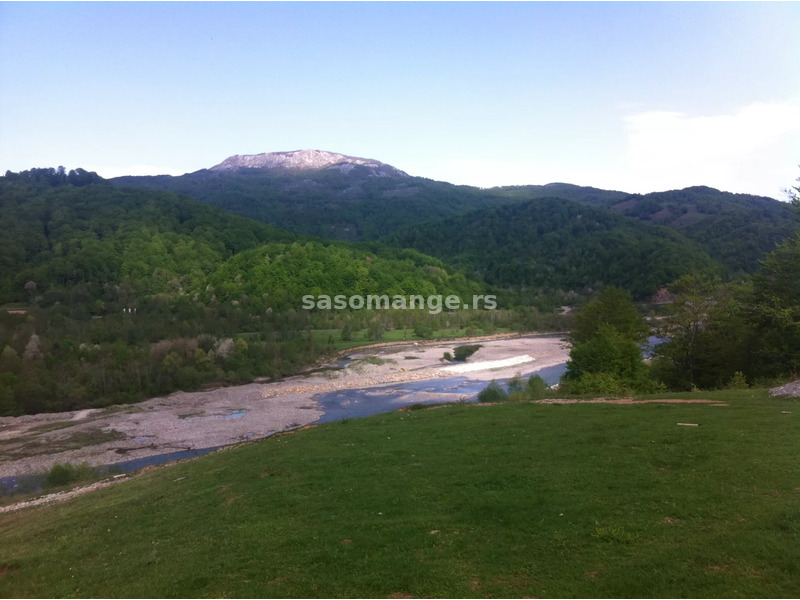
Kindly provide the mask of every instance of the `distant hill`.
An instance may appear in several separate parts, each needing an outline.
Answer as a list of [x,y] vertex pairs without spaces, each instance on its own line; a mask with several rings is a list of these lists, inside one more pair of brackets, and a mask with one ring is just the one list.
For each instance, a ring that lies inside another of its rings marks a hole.
[[290,231],[333,239],[354,241],[375,240],[401,228],[411,226],[424,221],[459,215],[474,209],[509,202],[477,188],[449,184],[411,176],[396,168],[372,159],[363,159],[325,151],[305,150],[230,157],[210,168],[179,176],[119,177],[111,180],[115,185],[176,192],[249,218],[272,224]]
[[611,205],[611,209],[627,216],[673,228],[703,246],[711,256],[725,265],[732,273],[741,272],[753,273],[758,269],[760,259],[791,234],[797,223],[790,205],[770,198],[744,194],[733,194],[706,187],[692,187],[686,189],[635,196]]
[[550,183],[543,185],[505,186],[489,189],[491,193],[505,197],[520,200],[527,200],[541,198],[560,198],[603,207],[608,207],[630,197],[631,194],[620,191],[612,191],[591,187],[562,183]]
[[30,294],[22,289],[27,282],[34,281],[39,294],[58,289],[68,290],[78,285],[85,286],[88,297],[109,299],[118,295],[107,287],[126,281],[132,294],[156,294],[174,288],[195,286],[209,273],[234,254],[270,242],[288,242],[298,240],[299,236],[266,224],[253,221],[172,193],[118,188],[97,177],[87,185],[77,186],[68,183],[14,174],[0,178],[0,219],[4,226],[0,230],[0,302],[27,300]]
[[612,210],[622,215],[645,222],[665,226],[678,231],[704,248],[708,254],[722,263],[731,274],[756,272],[761,259],[792,232],[796,222],[790,205],[767,197],[723,192],[709,187],[699,186],[678,190],[645,194],[633,194],[558,183],[541,186],[523,186],[496,188],[492,192],[517,200],[551,197],[563,198]]
[[302,243],[273,243],[240,253],[228,260],[207,277],[208,285],[201,295],[207,302],[212,295],[220,302],[233,302],[248,310],[258,312],[268,308],[277,309],[298,309],[304,296],[336,296],[399,295],[404,296],[459,295],[463,298],[485,292],[486,286],[457,273],[440,261],[415,251],[380,246],[376,244],[369,248],[361,244],[328,243],[319,241],[309,241]]
[[723,192],[705,186],[643,195],[561,183],[483,189],[456,185],[413,176],[377,160],[318,150],[294,151],[232,156],[212,167],[180,176],[120,177],[112,180],[115,185],[170,191],[188,195],[199,201],[297,233],[350,241],[375,240],[426,222],[448,219],[476,210],[544,198],[560,198],[615,212],[631,219],[664,226],[677,231],[698,244],[731,275],[755,272],[760,260],[791,232],[794,225],[792,212],[788,205],[770,198]]
[[[302,300],[304,296],[368,294],[437,295],[485,293],[486,286],[417,251],[380,245],[323,240],[291,233],[170,192],[116,187],[89,172],[35,169],[0,177],[0,347],[0,415],[61,411],[123,403],[209,385],[250,382],[257,376],[283,376],[312,363],[335,348],[331,330],[368,331],[370,339],[379,340],[391,324],[383,311],[360,310],[357,304],[350,310],[313,310]],[[427,323],[436,316],[423,310],[399,314],[404,328]],[[322,338],[311,333],[318,329],[330,332]]]
[[605,285],[615,285],[628,290],[639,298],[645,298],[667,283],[692,270],[719,271],[720,266],[706,254],[700,246],[668,228],[638,222],[605,209],[558,198],[543,198],[526,202],[483,209],[458,217],[403,230],[390,236],[387,241],[402,247],[412,247],[462,268],[493,285],[521,291],[524,298],[546,293],[587,293]]
[[378,245],[361,246],[308,238],[167,192],[114,187],[96,176],[79,187],[59,178],[55,170],[41,169],[41,177],[18,176],[0,177],[0,274],[0,303],[25,301],[41,295],[39,304],[50,305],[76,293],[94,312],[103,313],[103,308],[146,296],[159,295],[175,296],[197,294],[201,303],[236,300],[238,305],[248,293],[262,312],[265,307],[299,308],[301,295],[313,293],[463,293],[483,290],[483,285],[452,274],[442,262],[414,251]]

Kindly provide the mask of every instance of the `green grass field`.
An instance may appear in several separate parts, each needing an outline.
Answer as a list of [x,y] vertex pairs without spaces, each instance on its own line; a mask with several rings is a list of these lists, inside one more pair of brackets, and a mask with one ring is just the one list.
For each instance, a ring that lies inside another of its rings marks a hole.
[[746,390],[670,396],[712,398],[730,405],[548,405],[514,403],[485,406],[456,405],[345,421],[276,436],[147,473],[65,503],[0,515],[0,596],[163,597],[800,597],[800,403]]

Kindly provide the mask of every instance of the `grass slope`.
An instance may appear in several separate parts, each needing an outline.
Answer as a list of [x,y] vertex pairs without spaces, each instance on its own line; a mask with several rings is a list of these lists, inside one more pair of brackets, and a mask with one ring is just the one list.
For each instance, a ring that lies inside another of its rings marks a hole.
[[[165,597],[409,597],[797,597],[800,593],[800,482],[797,402],[767,398],[763,390],[704,394],[731,403],[726,407],[701,405],[460,405],[341,422],[272,438],[152,472],[63,504],[0,516],[0,596]],[[679,422],[699,423],[699,427],[678,427]]]

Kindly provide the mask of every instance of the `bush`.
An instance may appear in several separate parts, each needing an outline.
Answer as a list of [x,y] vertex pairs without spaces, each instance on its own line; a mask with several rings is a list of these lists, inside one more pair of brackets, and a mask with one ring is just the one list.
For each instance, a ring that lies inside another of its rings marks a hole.
[[46,473],[44,487],[59,487],[84,480],[90,480],[96,478],[97,474],[96,469],[85,462],[78,465],[74,465],[70,463],[57,463],[52,466],[50,470]]
[[483,346],[479,345],[465,345],[463,346],[459,346],[454,349],[454,360],[458,362],[464,362],[472,355]]
[[535,400],[544,398],[551,394],[551,390],[543,378],[538,375],[532,375],[528,380],[526,388],[526,392],[529,398]]
[[560,392],[567,395],[581,395],[588,394],[618,396],[625,396],[633,394],[646,394],[666,391],[665,386],[656,382],[645,372],[634,378],[625,378],[613,373],[601,372],[595,373],[587,372],[576,378],[563,378],[559,387]]
[[433,337],[434,332],[433,328],[429,325],[424,323],[417,323],[414,327],[414,335],[419,338],[425,339]]
[[728,385],[728,389],[749,389],[749,386],[744,375],[741,371],[736,371],[734,374]]
[[503,402],[508,400],[508,395],[504,389],[494,380],[478,394],[478,401],[482,403],[488,403]]
[[578,377],[566,380],[562,380],[561,391],[569,395],[599,394],[602,395],[628,395],[629,389],[625,382],[619,377],[613,373],[599,372],[595,373],[591,372],[585,372]]
[[641,350],[635,342],[627,338],[608,325],[601,324],[596,334],[587,342],[576,343],[571,350],[566,372],[562,379],[564,385],[561,389],[567,393],[580,394],[588,393],[603,394],[651,393],[657,391],[658,385],[652,377],[650,368],[643,362]]
[[522,381],[518,375],[509,380],[507,387],[509,393],[519,393],[524,391],[525,386]]

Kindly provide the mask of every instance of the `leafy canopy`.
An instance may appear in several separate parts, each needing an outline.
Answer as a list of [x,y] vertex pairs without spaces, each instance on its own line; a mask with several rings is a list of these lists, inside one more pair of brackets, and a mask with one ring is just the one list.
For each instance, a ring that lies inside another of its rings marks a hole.
[[633,306],[630,294],[616,287],[609,287],[601,291],[598,297],[587,304],[585,308],[576,315],[571,336],[572,341],[577,344],[587,342],[600,333],[604,325],[613,328],[619,336],[636,344],[644,341],[648,336],[649,328],[642,317]]

